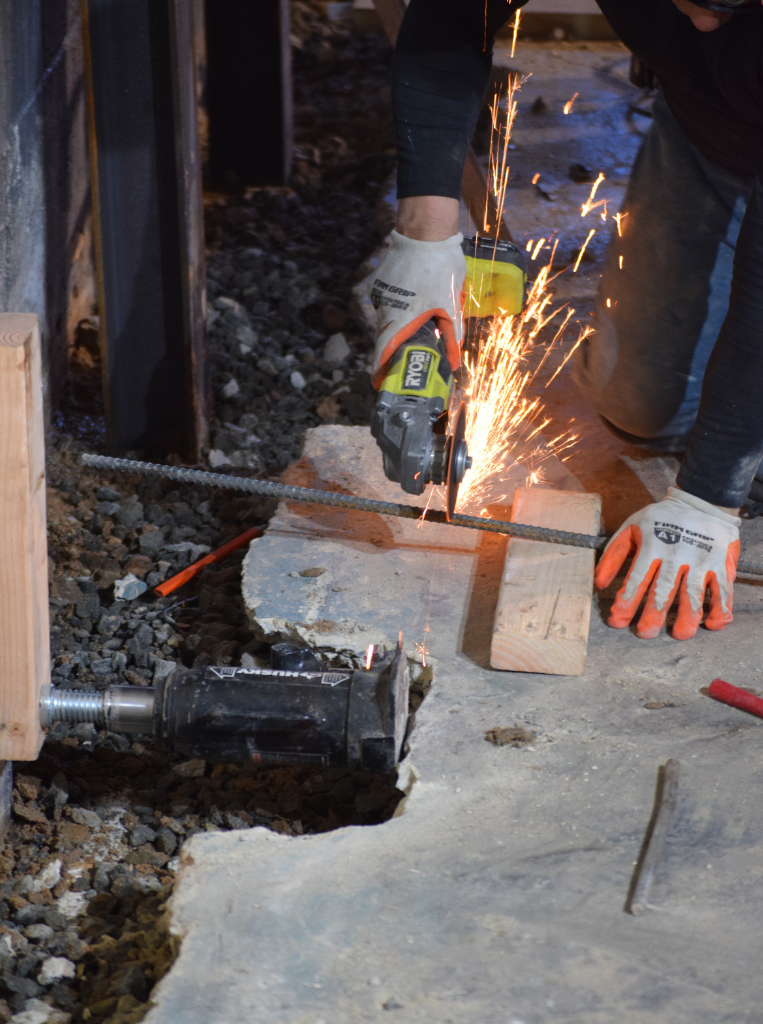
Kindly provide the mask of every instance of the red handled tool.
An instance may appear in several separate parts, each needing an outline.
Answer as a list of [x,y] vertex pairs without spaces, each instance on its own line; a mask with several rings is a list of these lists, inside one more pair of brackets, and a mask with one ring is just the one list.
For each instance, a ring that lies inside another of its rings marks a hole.
[[725,704],[735,707],[763,719],[763,699],[754,695],[723,680],[716,678],[710,685],[707,692],[714,699]]

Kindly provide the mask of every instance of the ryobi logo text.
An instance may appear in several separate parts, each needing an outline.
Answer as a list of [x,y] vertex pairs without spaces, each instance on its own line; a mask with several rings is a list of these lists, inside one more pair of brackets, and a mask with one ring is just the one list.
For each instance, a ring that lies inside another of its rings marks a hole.
[[403,389],[418,390],[423,390],[426,386],[430,364],[432,360],[432,353],[426,350],[419,350],[413,349],[408,352],[403,384]]

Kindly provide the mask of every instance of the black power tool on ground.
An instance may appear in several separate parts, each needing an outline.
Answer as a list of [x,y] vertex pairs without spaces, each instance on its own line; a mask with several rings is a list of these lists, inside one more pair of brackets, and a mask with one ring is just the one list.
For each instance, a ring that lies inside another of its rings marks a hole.
[[[459,396],[443,342],[433,320],[425,324],[394,353],[371,417],[371,432],[382,451],[385,475],[409,494],[420,495],[429,483],[446,486],[446,511],[449,519],[454,513],[460,485],[472,463],[465,438],[466,404]],[[482,238],[465,238],[463,244],[467,267],[464,316],[485,318],[497,315],[517,315],[524,305],[527,277],[523,255],[512,242]]]

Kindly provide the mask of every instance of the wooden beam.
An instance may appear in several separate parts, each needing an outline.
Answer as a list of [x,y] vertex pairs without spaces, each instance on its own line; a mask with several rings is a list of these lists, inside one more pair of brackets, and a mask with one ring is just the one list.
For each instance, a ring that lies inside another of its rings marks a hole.
[[395,45],[398,34],[406,8],[406,4],[405,0],[373,0],[374,6],[381,22],[384,30],[393,46]]
[[[582,675],[586,662],[595,558],[595,550],[512,538],[509,543],[498,599],[491,650],[491,666],[496,669],[562,675]],[[601,505],[600,495],[524,487],[516,491],[512,513],[512,522],[597,535],[599,530]]]
[[[480,233],[499,238],[512,241],[511,234],[503,216],[499,217],[498,211],[484,172],[471,145],[468,150],[462,181],[462,197],[471,217]],[[375,9],[392,44],[395,44],[406,8],[406,0],[373,0]]]
[[44,738],[39,722],[40,688],[50,680],[50,668],[43,406],[39,323],[36,314],[0,314],[0,518],[0,760],[35,760]]
[[485,175],[473,148],[469,146],[462,179],[462,198],[479,233],[493,238],[497,237],[509,241],[514,241],[503,216],[499,216],[499,212]]

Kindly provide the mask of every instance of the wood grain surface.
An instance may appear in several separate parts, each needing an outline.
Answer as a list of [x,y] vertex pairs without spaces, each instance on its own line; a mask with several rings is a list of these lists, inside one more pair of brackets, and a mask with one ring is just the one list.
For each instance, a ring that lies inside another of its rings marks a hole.
[[50,674],[43,406],[39,325],[36,314],[0,314],[0,759],[34,760],[44,739],[39,723],[39,698],[41,686],[49,681]]
[[[491,667],[498,669],[564,675],[581,675],[585,668],[590,618],[595,552],[588,549],[512,538],[508,546],[497,606],[491,649]],[[596,535],[599,529],[601,501],[600,495],[524,487],[516,491],[512,513],[512,522]]]

